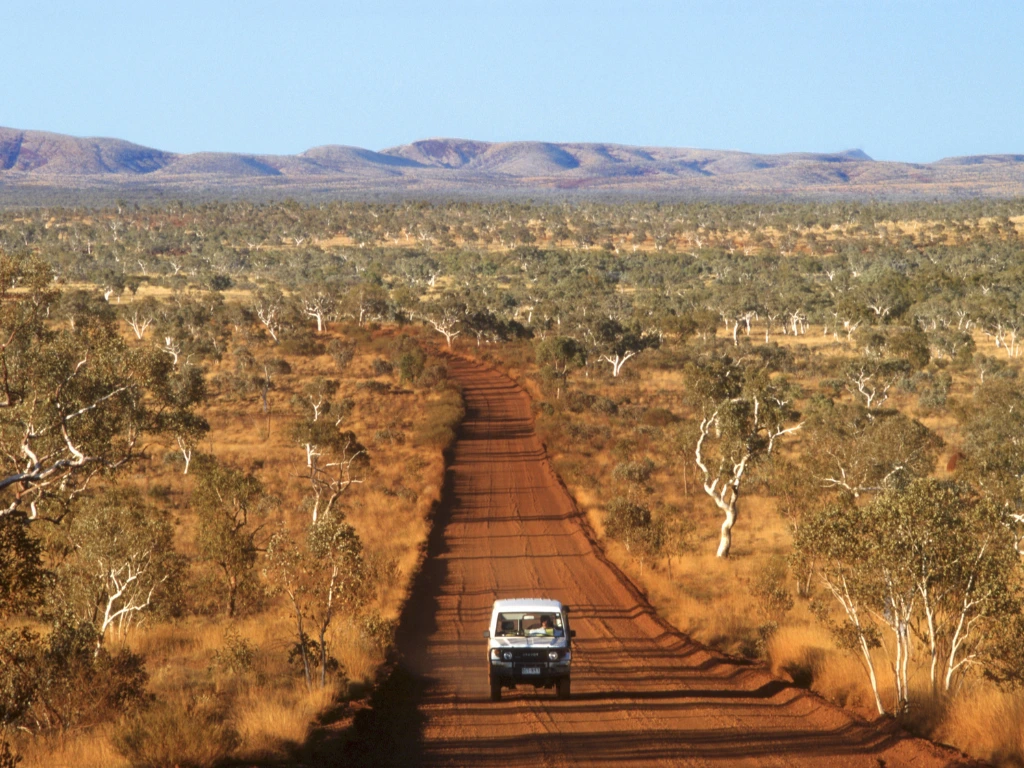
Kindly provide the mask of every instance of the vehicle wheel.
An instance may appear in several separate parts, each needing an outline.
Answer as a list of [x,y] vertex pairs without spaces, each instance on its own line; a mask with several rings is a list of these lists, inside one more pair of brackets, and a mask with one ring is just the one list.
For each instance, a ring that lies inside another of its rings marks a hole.
[[570,678],[566,677],[558,680],[557,687],[557,697],[560,699],[570,699]]
[[499,679],[495,678],[490,678],[490,699],[493,703],[501,700],[501,684]]

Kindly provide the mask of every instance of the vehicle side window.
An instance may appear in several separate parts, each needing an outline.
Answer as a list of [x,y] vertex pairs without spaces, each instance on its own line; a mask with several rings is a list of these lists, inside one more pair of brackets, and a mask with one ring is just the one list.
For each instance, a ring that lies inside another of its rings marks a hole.
[[511,617],[499,613],[496,622],[496,631],[495,636],[516,636],[520,634],[519,623],[515,617]]

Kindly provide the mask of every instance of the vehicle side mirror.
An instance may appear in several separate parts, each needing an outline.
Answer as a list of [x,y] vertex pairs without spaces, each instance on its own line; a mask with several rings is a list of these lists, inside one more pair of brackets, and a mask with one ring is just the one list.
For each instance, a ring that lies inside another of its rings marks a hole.
[[490,631],[486,629],[483,633],[483,638],[486,639],[490,639]]
[[570,634],[569,632],[571,638],[575,638],[576,636],[576,631],[574,630],[570,630]]

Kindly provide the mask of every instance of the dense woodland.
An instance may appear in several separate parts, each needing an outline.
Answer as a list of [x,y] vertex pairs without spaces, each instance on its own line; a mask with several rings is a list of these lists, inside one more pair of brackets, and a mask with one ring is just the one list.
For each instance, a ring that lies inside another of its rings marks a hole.
[[[1024,316],[1024,202],[944,204],[394,204],[221,204],[7,212],[0,226],[0,767],[62,748],[72,730],[105,741],[93,764],[144,764],[187,721],[214,750],[189,764],[211,764],[227,755],[281,754],[331,698],[356,697],[386,652],[440,476],[441,453],[461,415],[457,389],[447,381],[443,354],[450,349],[499,361],[533,393],[539,427],[558,469],[609,545],[667,614],[702,641],[770,662],[775,670],[852,706],[861,706],[1008,764],[1024,755],[1019,687],[1023,680],[1024,392],[1019,375]],[[295,735],[259,736],[231,714],[239,701],[274,689],[318,696]],[[983,695],[1011,719],[999,744],[956,730],[953,716]],[[161,680],[190,653],[187,695],[175,699]],[[830,662],[811,659],[794,634],[812,627]],[[189,650],[156,641],[163,627],[200,636]],[[858,680],[839,692],[826,683],[846,659]],[[392,523],[413,527],[407,541],[387,543]],[[712,627],[730,603],[747,619]],[[256,639],[254,626],[275,623],[281,637]]]

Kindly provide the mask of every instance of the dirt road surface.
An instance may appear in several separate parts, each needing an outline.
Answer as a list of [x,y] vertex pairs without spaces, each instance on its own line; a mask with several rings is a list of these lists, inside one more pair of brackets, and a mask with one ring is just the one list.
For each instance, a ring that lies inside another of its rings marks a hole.
[[[957,753],[901,734],[897,729],[867,725],[810,694],[773,678],[761,669],[705,651],[659,619],[637,590],[596,550],[572,502],[551,469],[533,427],[528,398],[506,376],[473,362],[454,360],[451,373],[464,386],[467,409],[424,568],[399,631],[398,644],[405,663],[376,701],[378,738],[364,762],[403,765],[504,766],[644,765],[723,766],[967,766]],[[557,700],[552,691],[523,688],[505,692],[501,703],[489,702],[483,634],[495,598],[549,596],[571,606],[575,638],[571,700]]]

